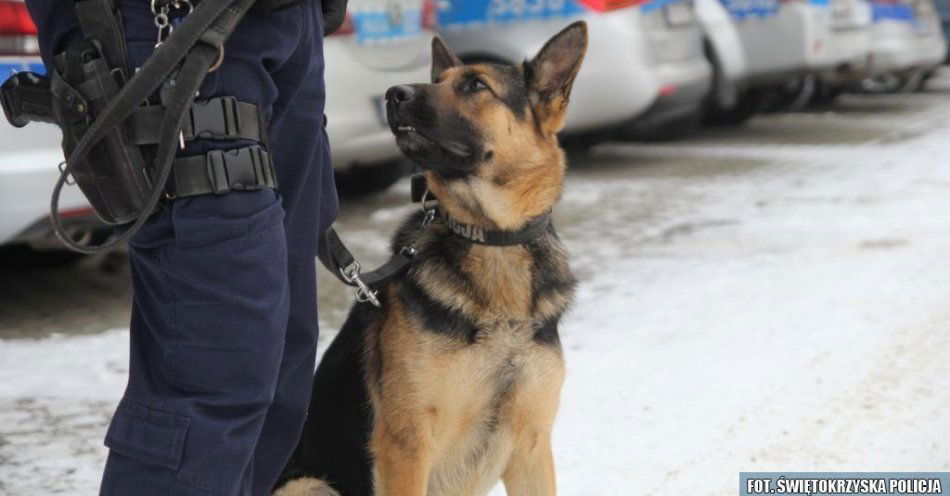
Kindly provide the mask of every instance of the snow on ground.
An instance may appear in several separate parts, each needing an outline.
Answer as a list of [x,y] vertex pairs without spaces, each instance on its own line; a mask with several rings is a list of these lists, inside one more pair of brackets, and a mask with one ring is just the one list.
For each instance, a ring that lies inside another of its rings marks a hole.
[[[555,438],[560,493],[565,495],[736,494],[739,470],[950,471],[950,267],[950,105],[946,87],[925,94],[846,98],[833,112],[766,116],[739,130],[706,132],[688,141],[665,145],[606,145],[572,159],[572,170],[558,220],[582,282],[575,308],[561,327],[569,371]],[[87,336],[0,340],[0,495],[95,494],[105,452],[100,439],[124,385],[128,339],[123,328]],[[404,206],[343,218],[343,230],[366,240],[377,255]],[[338,287],[321,276],[321,305],[329,297],[322,319],[328,337],[345,307]]]

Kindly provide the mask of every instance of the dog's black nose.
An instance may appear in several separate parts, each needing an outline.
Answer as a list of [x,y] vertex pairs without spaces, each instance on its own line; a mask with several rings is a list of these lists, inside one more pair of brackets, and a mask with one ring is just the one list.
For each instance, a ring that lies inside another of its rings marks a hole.
[[390,88],[386,94],[386,99],[397,105],[413,99],[415,95],[415,88],[408,85],[398,85]]

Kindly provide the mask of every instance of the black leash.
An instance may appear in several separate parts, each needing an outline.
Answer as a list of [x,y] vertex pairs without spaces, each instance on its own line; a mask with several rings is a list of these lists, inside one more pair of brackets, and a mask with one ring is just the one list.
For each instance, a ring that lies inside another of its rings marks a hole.
[[357,288],[357,302],[368,302],[379,308],[378,292],[390,281],[402,275],[407,270],[418,253],[417,244],[423,234],[436,219],[441,219],[451,232],[474,243],[491,246],[509,246],[530,243],[542,237],[548,230],[551,220],[550,212],[531,220],[521,229],[516,231],[498,230],[490,230],[458,222],[436,205],[428,206],[426,202],[436,202],[435,198],[426,188],[424,175],[418,174],[412,177],[412,202],[420,203],[425,214],[423,218],[420,231],[412,242],[403,247],[383,265],[374,270],[364,273],[361,266],[333,227],[329,228],[320,240],[318,251],[318,257],[327,270],[345,285]]
[[[65,245],[76,251],[89,254],[99,253],[113,248],[127,241],[143,226],[162,198],[171,172],[179,135],[197,92],[206,76],[223,58],[224,43],[256,0],[203,0],[155,51],[96,119],[68,158],[54,189],[51,202],[51,219],[55,233]],[[169,98],[159,131],[159,146],[154,168],[159,173],[151,179],[153,189],[148,198],[144,211],[124,233],[108,242],[98,246],[86,246],[76,243],[63,227],[59,211],[59,199],[63,185],[67,182],[73,164],[80,162],[109,131],[121,125],[169,76],[181,64],[173,90],[169,92]]]

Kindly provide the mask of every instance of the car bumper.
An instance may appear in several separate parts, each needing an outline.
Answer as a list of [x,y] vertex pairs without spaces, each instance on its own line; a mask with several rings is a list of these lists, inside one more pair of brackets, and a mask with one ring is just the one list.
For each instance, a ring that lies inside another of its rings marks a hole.
[[917,45],[918,47],[917,52],[919,55],[917,64],[921,69],[930,70],[942,64],[946,60],[947,52],[947,42],[943,35],[942,31],[937,31],[932,34],[919,36]]
[[609,128],[631,120],[646,111],[652,103],[660,87],[656,74],[650,67],[649,53],[644,49],[648,42],[640,25],[641,14],[639,9],[629,8],[611,13],[584,15],[589,27],[589,47],[581,70],[573,87],[565,131],[570,134]]
[[664,87],[661,93],[647,111],[633,122],[631,129],[634,133],[648,131],[652,129],[656,129],[694,115],[697,115],[700,111],[711,86],[710,80],[706,78],[701,80],[692,80],[669,85]]
[[904,71],[913,68],[918,62],[916,34],[909,23],[901,21],[878,21],[873,26],[872,31],[870,72],[874,75]]
[[835,62],[834,67],[821,74],[821,79],[828,84],[835,85],[847,85],[861,80],[870,74],[871,64],[871,33],[869,27],[857,28],[837,29],[832,33],[832,57]]
[[837,29],[832,32],[831,41],[830,56],[836,66],[845,65],[856,67],[862,67],[868,64],[871,51],[871,32],[869,27],[857,27],[846,29]]
[[[60,175],[56,165],[63,160],[63,156],[57,145],[51,144],[51,148],[44,150],[34,150],[0,154],[0,245],[16,241],[31,241],[38,238],[50,236],[51,232],[48,220],[51,189]],[[60,211],[73,227],[80,223],[94,227],[104,227],[104,224],[97,220],[85,199],[77,187],[63,187],[60,203]],[[0,132],[29,132],[29,130],[14,130],[4,123],[0,128]]]

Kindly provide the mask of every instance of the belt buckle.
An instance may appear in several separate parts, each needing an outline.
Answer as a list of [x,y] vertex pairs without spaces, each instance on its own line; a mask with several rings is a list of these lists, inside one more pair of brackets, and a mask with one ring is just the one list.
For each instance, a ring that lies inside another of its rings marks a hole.
[[192,133],[194,137],[199,138],[226,139],[231,138],[240,133],[239,124],[237,117],[237,99],[233,97],[221,97],[201,102],[197,101],[191,106]]
[[225,152],[218,150],[213,150],[207,154],[206,162],[207,174],[211,184],[214,194],[219,195],[226,194],[231,190],[230,183],[228,176]]

